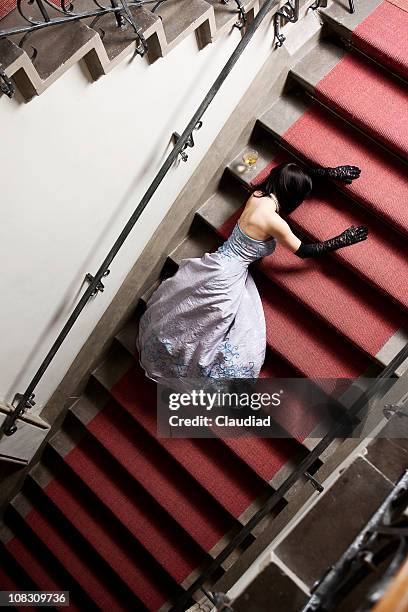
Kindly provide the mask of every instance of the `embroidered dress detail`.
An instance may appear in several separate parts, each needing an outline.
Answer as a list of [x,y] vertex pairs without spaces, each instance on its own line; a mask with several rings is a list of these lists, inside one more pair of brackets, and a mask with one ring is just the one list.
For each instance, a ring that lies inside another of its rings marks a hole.
[[175,275],[163,281],[148,301],[146,310],[140,320],[137,344],[140,362],[148,377],[158,382],[172,386],[178,380],[197,378],[211,380],[242,378],[257,379],[265,358],[266,336],[264,313],[257,288],[247,266],[258,259],[272,254],[276,246],[276,239],[256,240],[246,235],[236,223],[228,239],[214,253],[206,253],[200,258],[183,259]]

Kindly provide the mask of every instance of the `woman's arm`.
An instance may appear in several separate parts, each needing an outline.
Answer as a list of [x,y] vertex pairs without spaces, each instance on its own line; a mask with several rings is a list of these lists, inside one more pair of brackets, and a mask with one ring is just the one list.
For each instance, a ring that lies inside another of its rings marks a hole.
[[319,167],[309,168],[309,173],[312,177],[327,177],[336,179],[341,181],[347,184],[351,184],[353,180],[360,178],[361,171],[358,166],[348,165],[341,165],[343,166],[331,167]]
[[368,231],[366,227],[362,226],[357,227],[351,226],[339,235],[326,241],[311,243],[304,243],[293,233],[286,221],[278,215],[273,215],[270,223],[269,230],[271,235],[275,237],[277,241],[296,255],[301,258],[313,257],[328,252],[352,245],[366,239],[368,235]]

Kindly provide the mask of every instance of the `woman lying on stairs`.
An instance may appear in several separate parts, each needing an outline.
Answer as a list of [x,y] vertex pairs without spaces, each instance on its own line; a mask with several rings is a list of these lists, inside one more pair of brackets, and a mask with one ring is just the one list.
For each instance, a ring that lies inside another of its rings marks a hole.
[[349,183],[360,176],[360,170],[355,166],[341,166],[334,168],[303,169],[295,162],[277,165],[250,196],[228,239],[214,252],[205,254],[200,258],[183,259],[175,275],[163,281],[149,299],[145,313],[141,317],[137,342],[140,362],[148,377],[158,382],[182,389],[189,379],[205,378],[214,379],[257,378],[264,362],[266,349],[266,330],[263,308],[257,288],[248,268],[250,264],[263,257],[271,255],[278,243],[302,259],[317,256],[361,242],[367,238],[368,230],[363,226],[347,228],[339,235],[321,242],[305,243],[292,232],[286,218],[311,193],[313,177],[327,176]]

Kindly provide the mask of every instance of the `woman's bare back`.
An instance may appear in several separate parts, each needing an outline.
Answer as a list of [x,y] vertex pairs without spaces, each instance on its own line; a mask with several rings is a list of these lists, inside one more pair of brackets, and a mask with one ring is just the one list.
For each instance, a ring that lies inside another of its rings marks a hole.
[[254,239],[259,240],[267,240],[271,235],[268,229],[271,225],[272,218],[276,215],[277,203],[276,197],[272,194],[271,196],[262,196],[260,192],[256,192],[249,197],[246,203],[243,211],[239,219],[239,225],[243,232]]

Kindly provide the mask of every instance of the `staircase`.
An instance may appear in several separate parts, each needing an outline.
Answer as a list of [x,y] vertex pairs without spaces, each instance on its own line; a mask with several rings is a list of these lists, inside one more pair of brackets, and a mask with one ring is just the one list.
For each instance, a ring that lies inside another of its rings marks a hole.
[[[16,34],[0,40],[0,63],[7,76],[12,79],[23,96],[27,100],[42,93],[68,70],[80,61],[84,62],[91,79],[95,80],[107,74],[130,55],[135,53],[135,33],[129,25],[126,29],[117,28],[116,20],[109,13],[96,20],[88,18],[43,29],[28,34]],[[167,0],[153,12],[155,3],[131,8],[132,15],[147,45],[147,62],[152,63],[170,52],[183,40],[194,32],[200,48],[229,33],[239,21],[236,3],[232,0],[225,4],[219,0]],[[24,27],[28,24],[15,7],[15,1],[0,0],[0,31]],[[242,4],[248,23],[259,10],[259,0],[244,0]],[[74,0],[74,9],[77,13],[94,11],[97,7],[94,0]],[[35,5],[30,8],[23,7],[24,12],[36,20],[42,21],[39,8]],[[47,10],[51,18],[61,17],[61,12],[47,4]],[[55,0],[54,4],[60,7],[60,0]]]
[[[249,143],[261,153],[257,171],[242,170],[241,154],[226,167],[217,192],[199,209],[189,237],[169,256],[164,274],[172,274],[182,258],[196,256],[216,247],[228,235],[247,196],[248,187],[257,183],[268,169],[281,161],[301,159],[326,165],[353,163],[363,168],[361,178],[347,186],[333,182],[322,185],[290,217],[295,232],[311,240],[327,238],[352,225],[368,225],[369,240],[316,261],[301,261],[280,249],[253,269],[265,311],[267,330],[267,356],[262,376],[355,377],[380,373],[406,341],[408,197],[408,145],[406,40],[408,33],[408,12],[387,0],[367,3],[351,17],[337,2],[320,11],[326,36],[292,69],[283,95],[258,121]],[[31,470],[20,493],[9,503],[2,532],[0,587],[5,590],[70,590],[71,609],[136,610],[167,610],[238,531],[318,441],[309,436],[317,423],[311,419],[309,430],[298,431],[295,422],[282,424],[292,435],[287,439],[158,439],[155,434],[155,387],[141,372],[133,345],[142,305],[116,337],[106,360],[95,370],[82,397],[71,408],[60,431],[49,442],[40,462]],[[212,578],[215,582],[295,498],[290,493]],[[385,23],[393,35],[383,38]],[[320,459],[311,472],[318,470],[326,458]]]

